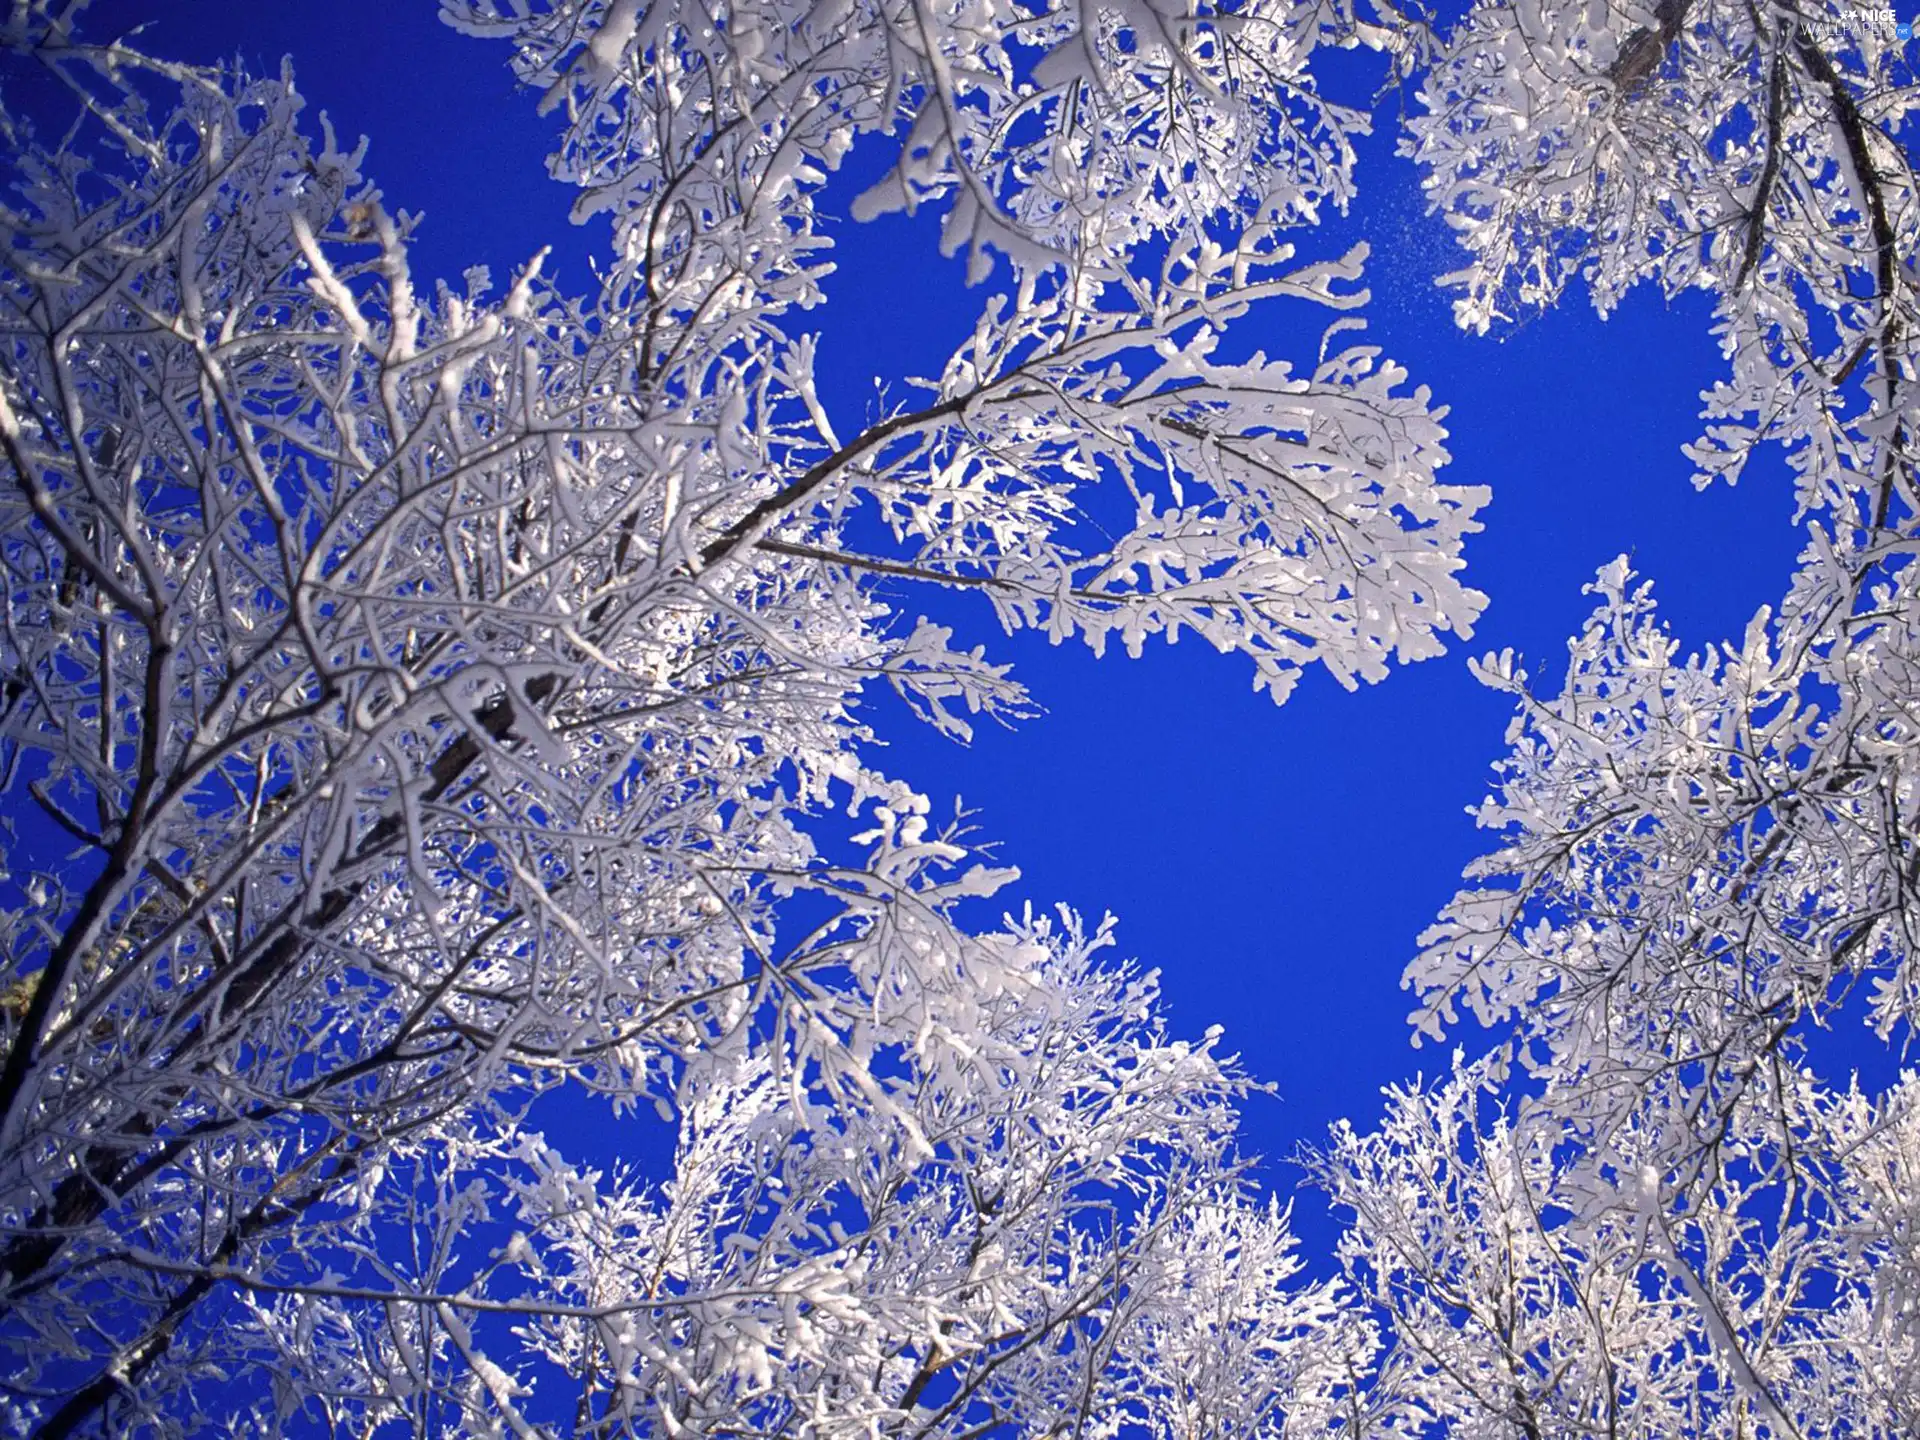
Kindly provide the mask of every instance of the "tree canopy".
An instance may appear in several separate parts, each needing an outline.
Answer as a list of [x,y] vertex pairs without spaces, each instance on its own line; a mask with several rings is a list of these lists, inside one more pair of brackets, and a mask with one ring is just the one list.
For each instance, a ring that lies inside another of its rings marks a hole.
[[[63,863],[8,848],[31,903],[0,919],[0,1410],[23,1432],[912,1436],[1883,1436],[1920,1427],[1920,1081],[1872,1091],[1815,1063],[1810,1033],[1843,1022],[1903,1045],[1920,1004],[1916,549],[1920,350],[1915,53],[1893,27],[1805,2],[1484,0],[1447,25],[1379,3],[999,0],[441,0],[479,66],[505,58],[559,137],[550,168],[612,232],[585,294],[524,271],[427,286],[409,263],[409,221],[282,75],[191,65],[87,32],[81,4],[16,0],[0,51],[66,89],[71,125],[0,111],[11,147],[0,265],[0,808],[76,847]],[[1457,319],[1483,331],[1584,288],[1604,313],[1638,283],[1711,292],[1728,377],[1704,397],[1696,483],[1729,483],[1763,446],[1792,464],[1806,548],[1740,641],[1682,657],[1625,557],[1602,571],[1556,692],[1507,652],[1472,662],[1517,708],[1482,822],[1496,837],[1407,967],[1415,1035],[1462,1046],[1440,1082],[1392,1089],[1382,1125],[1346,1124],[1301,1160],[1346,1227],[1324,1278],[1304,1276],[1285,1210],[1248,1172],[1235,1111],[1259,1077],[1167,1024],[1154,974],[1109,958],[1112,930],[1065,909],[979,918],[1014,874],[873,758],[865,689],[885,684],[945,736],[1029,713],[1009,666],[911,603],[943,589],[978,597],[1003,627],[1129,651],[1192,631],[1280,704],[1315,664],[1349,689],[1470,638],[1485,601],[1464,567],[1485,487],[1445,480],[1445,410],[1378,346],[1355,343],[1367,244],[1346,212],[1368,111],[1322,94],[1317,57],[1367,46],[1417,98],[1403,144],[1463,248]],[[852,218],[926,207],[981,294],[976,324],[936,377],[896,377],[887,408],[843,434],[817,384],[828,175],[863,135],[893,157]],[[593,1104],[669,1137],[667,1182],[567,1159],[540,1132],[555,1103]],[[1293,359],[1230,343],[1285,299]]]

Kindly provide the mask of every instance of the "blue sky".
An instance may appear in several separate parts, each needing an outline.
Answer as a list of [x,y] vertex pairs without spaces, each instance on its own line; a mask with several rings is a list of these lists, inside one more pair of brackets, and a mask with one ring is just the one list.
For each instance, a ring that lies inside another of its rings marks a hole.
[[[1432,276],[1459,263],[1441,222],[1425,214],[1412,166],[1393,156],[1392,100],[1380,134],[1362,148],[1359,204],[1309,243],[1336,252],[1362,237],[1372,242],[1370,338],[1451,408],[1449,481],[1491,486],[1484,531],[1468,544],[1468,580],[1492,599],[1474,641],[1351,696],[1314,674],[1283,709],[1252,693],[1247,665],[1186,643],[1151,647],[1139,662],[997,633],[987,610],[960,597],[905,595],[1015,667],[1048,712],[1009,733],[984,726],[969,749],[917,728],[891,697],[875,697],[876,723],[894,742],[883,763],[945,806],[959,794],[1025,879],[1008,897],[1119,915],[1122,951],[1162,970],[1175,1027],[1191,1034],[1218,1020],[1251,1072],[1280,1093],[1247,1106],[1249,1148],[1280,1157],[1342,1115],[1371,1121],[1380,1085],[1445,1063],[1410,1048],[1398,978],[1420,932],[1453,891],[1462,865],[1487,845],[1467,817],[1502,746],[1509,706],[1468,676],[1466,657],[1512,645],[1541,682],[1556,685],[1566,642],[1591,607],[1580,587],[1612,556],[1630,550],[1688,648],[1740,633],[1755,608],[1780,594],[1799,543],[1783,466],[1756,466],[1738,488],[1694,492],[1680,445],[1697,434],[1698,393],[1722,373],[1700,297],[1672,306],[1641,292],[1606,324],[1574,304],[1487,339],[1459,334]],[[152,17],[143,44],[153,52],[201,62],[237,53],[266,69],[291,53],[301,88],[345,136],[370,135],[368,166],[391,206],[425,213],[414,254],[418,273],[455,280],[470,263],[489,263],[498,282],[550,242],[564,287],[587,287],[586,257],[606,232],[566,225],[571,193],[543,176],[549,129],[504,70],[505,54],[442,28],[430,0],[100,0],[85,23],[97,39]],[[934,373],[977,309],[958,262],[939,259],[932,215],[839,226],[840,260],[819,325],[831,404],[845,433],[866,412],[874,377]],[[1239,341],[1309,358],[1326,319],[1299,309],[1254,313]],[[828,208],[842,206],[886,157],[871,141],[832,185]],[[1378,67],[1356,58],[1328,86],[1364,102]]]

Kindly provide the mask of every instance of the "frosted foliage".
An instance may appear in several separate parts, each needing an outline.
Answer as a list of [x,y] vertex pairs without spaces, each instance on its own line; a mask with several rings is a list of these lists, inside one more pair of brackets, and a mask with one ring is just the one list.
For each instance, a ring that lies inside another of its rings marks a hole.
[[[1188,630],[1243,660],[1277,701],[1313,663],[1349,687],[1468,633],[1484,601],[1456,578],[1483,490],[1440,484],[1444,411],[1355,330],[1363,248],[1306,263],[1283,237],[1345,203],[1358,116],[1318,100],[1306,63],[1320,43],[1391,43],[1346,10],[836,6],[742,9],[445,6],[457,28],[499,37],[562,131],[553,169],[616,224],[591,295],[563,294],[533,260],[504,283],[428,284],[408,264],[410,222],[281,79],[192,69],[75,38],[74,6],[19,3],[0,31],[0,61],[49,71],[86,110],[51,146],[12,115],[0,306],[0,736],[18,905],[0,923],[0,1409],[37,1433],[824,1434],[1310,1434],[1351,1412],[1375,1337],[1332,1286],[1299,1281],[1284,1215],[1254,1197],[1232,1143],[1239,1074],[1205,1043],[1168,1038],[1150,979],[1095,956],[1108,939],[1069,916],[984,930],[964,908],[1010,883],[912,789],[868,764],[865,697],[888,690],[955,739],[1031,708],[1008,666],[908,607],[917,583],[981,595],[981,619],[1129,649]],[[898,166],[859,210],[930,205],[988,293],[944,371],[844,433],[815,385],[819,183],[858,133],[900,127]],[[550,1113],[619,1117],[610,1146],[678,1144],[664,1179],[570,1163],[538,1134]],[[1252,309],[1308,324],[1307,362],[1226,349],[1223,328]]]
[[568,123],[555,170],[584,188],[579,213],[612,212],[630,244],[653,251],[760,227],[737,187],[742,168],[776,181],[771,193],[751,197],[807,225],[819,169],[836,167],[860,132],[905,129],[895,166],[858,201],[862,216],[942,201],[942,242],[949,251],[990,245],[1022,264],[1043,268],[1067,255],[1109,270],[1145,237],[1193,234],[1211,216],[1264,205],[1283,218],[1307,217],[1352,197],[1352,134],[1366,132],[1368,116],[1319,97],[1306,64],[1317,44],[1366,37],[1349,2],[1311,9],[1268,0],[1229,8],[1171,0],[1015,5],[998,0],[640,6],[633,0],[566,0],[529,7],[514,0],[443,0],[443,12],[459,29],[513,41],[516,69]]
[[[1920,1423],[1920,1082],[1892,1056],[1873,1085],[1831,1063],[1824,1028],[1904,1046],[1920,1016],[1916,325],[1913,49],[1813,5],[1486,3],[1441,36],[1383,6],[922,3],[715,6],[442,0],[450,24],[498,46],[559,134],[551,168],[615,239],[585,297],[524,273],[428,287],[407,264],[409,225],[326,128],[312,142],[292,83],[188,69],[75,41],[69,9],[22,1],[0,43],[90,102],[57,148],[18,135],[5,227],[0,731],[9,816],[73,849],[21,844],[0,1011],[0,1311],[7,1423],[49,1435],[311,1429],[357,1434],[1249,1437],[1910,1437]],[[915,587],[978,596],[981,619],[1103,649],[1195,632],[1281,701],[1315,664],[1349,688],[1470,633],[1484,600],[1457,578],[1484,490],[1441,483],[1446,413],[1359,329],[1364,245],[1294,244],[1347,205],[1360,115],[1318,95],[1314,52],[1364,43],[1421,84],[1407,144],[1465,249],[1458,318],[1477,329],[1584,284],[1604,312],[1638,283],[1711,292],[1728,375],[1704,396],[1694,478],[1735,477],[1762,441],[1790,457],[1805,545],[1792,578],[1735,641],[1684,651],[1625,558],[1601,569],[1561,679],[1504,652],[1476,666],[1518,709],[1479,820],[1495,836],[1406,969],[1418,1037],[1466,1045],[1437,1083],[1394,1087],[1373,1133],[1344,1124],[1303,1162],[1343,1222],[1336,1279],[1305,1280],[1283,1209],[1258,1196],[1233,1140],[1245,1080],[1220,1041],[1172,1036],[1154,983],[1072,913],[979,916],[1015,878],[868,758],[870,694],[960,740],[1032,708],[1012,670]],[[856,430],[817,387],[828,174],[859,144],[886,163],[855,214],[926,210],[981,306],[936,376],[898,378]],[[658,1174],[569,1158],[541,1133],[552,1093],[666,1143]],[[1306,318],[1318,349],[1249,353],[1228,327]]]
[[[1507,307],[1551,303],[1580,278],[1604,312],[1638,281],[1711,290],[1730,378],[1703,395],[1706,436],[1687,451],[1703,476],[1735,476],[1758,441],[1778,440],[1792,461],[1805,546],[1778,603],[1759,609],[1740,638],[1687,654],[1658,618],[1653,584],[1622,557],[1597,574],[1592,619],[1570,643],[1564,678],[1541,683],[1510,650],[1478,661],[1477,674],[1518,704],[1490,796],[1473,813],[1498,838],[1427,933],[1407,973],[1417,1035],[1485,1045],[1439,1086],[1394,1093],[1379,1133],[1337,1132],[1314,1172],[1353,1219],[1342,1257],[1390,1337],[1376,1407],[1427,1433],[1896,1436],[1914,1427],[1914,1075],[1900,1067],[1920,1013],[1915,697],[1920,695],[1920,614],[1914,569],[1916,384],[1912,48],[1868,13],[1672,2],[1651,11],[1596,5],[1481,6],[1440,40],[1408,143],[1469,255],[1457,317],[1483,329]],[[1822,1030],[1897,1078],[1866,1090]]]
[[1912,407],[1920,292],[1910,260],[1920,235],[1920,196],[1908,142],[1919,99],[1912,47],[1862,7],[1801,1],[1761,6],[1725,0],[1663,0],[1659,3],[1480,3],[1444,45],[1420,92],[1424,108],[1404,145],[1427,168],[1426,190],[1466,247],[1471,262],[1445,279],[1463,289],[1455,314],[1474,329],[1556,299],[1578,278],[1604,313],[1643,279],[1672,295],[1696,286],[1714,295],[1717,336],[1731,372],[1708,396],[1705,433],[1691,453],[1701,479],[1737,476],[1756,442],[1772,437],[1792,447],[1803,508],[1853,511],[1855,487],[1868,490],[1867,509],[1883,518],[1892,486],[1911,509],[1912,428],[1871,422]]
[[[744,1429],[832,1436],[965,1434],[992,1423],[1026,1435],[1084,1422],[1092,1434],[1280,1434],[1277,1398],[1295,1389],[1324,1412],[1351,1388],[1341,1361],[1369,1353],[1365,1327],[1343,1353],[1319,1328],[1342,1313],[1331,1286],[1297,1287],[1284,1217],[1254,1205],[1226,1161],[1238,1081],[1205,1043],[1170,1041],[1152,1019],[1152,979],[1092,959],[1109,937],[1028,916],[986,943],[1017,966],[997,989],[979,972],[933,1003],[966,1007],[970,1055],[958,1059],[935,1043],[905,1047],[864,1094],[840,1096],[778,1054],[690,1068],[677,1095],[683,1118],[672,1183],[661,1189],[572,1167],[536,1138],[471,1159],[510,1191],[512,1234],[490,1254],[413,1279],[423,1289],[457,1292],[466,1311],[534,1289],[551,1300],[525,1324],[511,1398],[584,1390],[574,1424],[673,1435]],[[325,1287],[299,1301],[260,1305],[259,1318],[284,1359],[313,1389],[388,1396],[403,1411],[418,1394],[428,1340],[413,1313],[389,1308],[370,1345],[367,1318]],[[423,1228],[422,1251],[450,1254],[435,1226],[457,1227],[465,1218],[442,1198]],[[476,1428],[500,1407],[483,1385],[462,1398]]]
[[[808,374],[770,373],[818,428],[830,463],[861,471],[860,493],[900,547],[887,558],[847,553],[839,534],[854,497],[809,470],[735,524],[738,542],[983,592],[1003,625],[1137,651],[1149,636],[1190,631],[1253,662],[1255,685],[1284,700],[1305,666],[1320,662],[1344,685],[1382,678],[1389,662],[1434,656],[1446,631],[1468,635],[1484,599],[1455,578],[1483,489],[1439,484],[1444,414],[1374,347],[1330,343],[1356,318],[1362,245],[1336,261],[1300,266],[1283,235],[1350,191],[1349,134],[1366,118],[1319,100],[1303,67],[1316,44],[1366,31],[1342,11],[1258,5],[1227,15],[1158,8],[832,5],[795,9],[563,4],[533,12],[460,0],[444,8],[460,29],[513,40],[517,70],[567,119],[555,171],[582,187],[579,213],[611,212],[624,265],[613,282],[650,290],[650,323],[636,354],[651,389],[706,386],[682,358],[762,345],[777,314],[818,304],[827,251],[813,210],[817,185],[863,132],[905,129],[894,170],[854,207],[860,215],[939,202],[944,249],[965,252],[975,280],[1006,255],[1005,278],[922,401],[843,443],[825,423]],[[1222,327],[1259,301],[1283,297],[1339,312],[1314,363],[1218,357]],[[1153,263],[1128,267],[1137,244],[1151,239]],[[682,72],[700,75],[697,97],[676,89]]]
[[[1528,132],[1541,155],[1512,172],[1516,195],[1554,167],[1592,180],[1572,223],[1539,251],[1562,278],[1584,272],[1605,304],[1635,278],[1638,247],[1592,216],[1653,228],[1670,223],[1659,156],[1738,153],[1716,85],[1740,93],[1752,67],[1794,99],[1794,124],[1750,135],[1766,177],[1742,226],[1719,225],[1692,251],[1655,243],[1647,272],[1720,292],[1722,333],[1740,334],[1746,305],[1784,326],[1825,307],[1853,378],[1806,363],[1812,352],[1770,340],[1740,349],[1773,398],[1748,397],[1758,412],[1821,417],[1777,433],[1795,452],[1808,540],[1785,596],[1755,615],[1742,639],[1686,659],[1655,617],[1651,586],[1618,560],[1590,587],[1599,609],[1574,642],[1558,695],[1539,693],[1515,655],[1487,656],[1478,673],[1521,702],[1481,823],[1504,836],[1430,932],[1406,978],[1421,998],[1417,1027],[1436,1037],[1465,1010],[1483,1025],[1514,1026],[1517,1054],[1556,1087],[1553,1102],[1604,1132],[1643,1102],[1666,1114],[1665,1158],[1691,1177],[1736,1107],[1777,1056],[1798,1051],[1808,1027],[1851,1005],[1884,1039],[1906,1033],[1915,1020],[1913,905],[1915,622],[1911,280],[1889,249],[1914,216],[1905,151],[1893,138],[1908,104],[1891,31],[1825,29],[1785,11],[1757,39],[1734,13],[1685,4],[1637,19],[1601,9],[1475,13],[1447,43],[1415,131],[1476,264],[1471,284],[1495,287],[1510,270],[1499,249],[1526,234],[1538,200],[1481,214],[1459,176],[1519,163],[1508,141]],[[1547,73],[1588,77],[1542,110],[1520,104]],[[1825,106],[1825,140],[1795,129]],[[1437,97],[1447,85],[1461,90],[1443,125]],[[1724,388],[1705,396],[1710,421],[1726,397]]]
[[[1505,837],[1427,934],[1407,978],[1422,997],[1415,1024],[1434,1037],[1469,1017],[1511,1038],[1455,1088],[1503,1077],[1516,1059],[1532,1077],[1514,1129],[1544,1146],[1532,1204],[1576,1226],[1639,1212],[1659,1284],[1678,1285],[1669,1321],[1744,1401],[1721,1419],[1687,1418],[1683,1433],[1731,1433],[1754,1421],[1771,1434],[1898,1435],[1910,1428],[1919,1359],[1913,1348],[1913,1072],[1880,1097],[1867,1096],[1813,1062],[1815,1029],[1841,1026],[1904,1042],[1916,1022],[1912,704],[1915,686],[1911,567],[1880,582],[1846,623],[1808,634],[1806,616],[1757,614],[1743,644],[1685,659],[1657,620],[1650,589],[1620,559],[1590,587],[1599,600],[1558,697],[1537,699],[1511,655],[1487,657],[1481,675],[1521,699],[1496,791],[1477,816]],[[1645,1434],[1673,1433],[1678,1421],[1648,1422]]]
[[[1915,1023],[1916,986],[1909,922],[1907,835],[1915,788],[1905,704],[1913,692],[1915,633],[1910,586],[1889,586],[1875,597],[1880,622],[1819,666],[1772,644],[1766,613],[1755,618],[1745,644],[1684,661],[1655,618],[1650,589],[1620,561],[1595,586],[1603,604],[1574,648],[1570,678],[1558,698],[1539,702],[1496,656],[1482,673],[1524,698],[1497,795],[1480,808],[1479,820],[1514,837],[1470,872],[1480,884],[1457,899],[1424,939],[1428,948],[1412,973],[1430,1001],[1420,1023],[1434,1034],[1464,1004],[1486,1025],[1515,1020],[1551,1046],[1555,1073],[1620,1065],[1638,1075],[1638,1035],[1657,1042],[1672,1063],[1720,1057],[1705,1077],[1673,1077],[1675,1085],[1738,1088],[1797,1021],[1835,1006],[1858,988],[1873,1026],[1887,1037]],[[1841,697],[1825,711],[1809,697],[1819,688]],[[1700,1115],[1704,1135],[1718,1123],[1715,1105]]]
[[[1342,1262],[1364,1298],[1393,1316],[1393,1342],[1365,1405],[1382,1432],[1473,1436],[1897,1436],[1912,1432],[1920,1375],[1914,1320],[1915,1091],[1908,1080],[1876,1106],[1856,1092],[1823,1093],[1806,1073],[1782,1071],[1775,1115],[1742,1114],[1715,1186],[1678,1205],[1632,1125],[1612,1136],[1607,1165],[1591,1170],[1580,1128],[1539,1109],[1519,1119],[1481,1093],[1486,1069],[1462,1064],[1444,1084],[1390,1090],[1385,1124],[1365,1137],[1343,1125],[1308,1166],[1350,1222],[1339,1244]],[[1782,1208],[1820,1222],[1781,1224]],[[1791,1116],[1791,1133],[1769,1132],[1777,1115]]]

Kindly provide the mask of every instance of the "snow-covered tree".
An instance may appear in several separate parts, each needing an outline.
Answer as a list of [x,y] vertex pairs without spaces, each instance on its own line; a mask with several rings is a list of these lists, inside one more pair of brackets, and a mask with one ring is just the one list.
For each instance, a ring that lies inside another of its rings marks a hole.
[[1707,398],[1705,435],[1690,453],[1701,478],[1736,478],[1756,444],[1784,443],[1799,478],[1799,504],[1841,532],[1885,524],[1911,508],[1912,428],[1895,420],[1911,405],[1920,283],[1912,262],[1920,212],[1909,130],[1920,102],[1913,51],[1886,12],[1803,0],[1662,0],[1659,5],[1521,0],[1475,6],[1435,54],[1405,146],[1426,170],[1426,191],[1471,258],[1443,281],[1459,286],[1458,322],[1473,329],[1556,300],[1577,280],[1604,314],[1643,281],[1671,296],[1698,286],[1716,298],[1716,334],[1731,371]]
[[[1538,690],[1515,655],[1487,656],[1480,675],[1520,704],[1481,822],[1502,836],[1428,934],[1407,973],[1420,1033],[1438,1038],[1467,1014],[1496,1033],[1499,1048],[1436,1089],[1397,1095],[1377,1136],[1338,1135],[1312,1168],[1351,1216],[1349,1268],[1393,1326],[1379,1397],[1437,1433],[1901,1435],[1913,1427],[1912,1072],[1881,1096],[1860,1095],[1809,1040],[1835,1024],[1905,1044],[1920,1006],[1920,820],[1916,440],[1920,435],[1920,288],[1908,260],[1920,235],[1920,189],[1913,170],[1914,52],[1874,14],[1805,4],[1479,4],[1434,50],[1407,148],[1428,167],[1428,193],[1468,249],[1457,318],[1478,329],[1583,281],[1603,312],[1640,281],[1710,290],[1729,377],[1705,395],[1705,435],[1688,450],[1702,484],[1734,479],[1759,443],[1786,447],[1808,542],[1781,600],[1756,614],[1741,641],[1685,658],[1623,557],[1590,587],[1599,601],[1556,694]],[[1476,1087],[1514,1083],[1504,1109],[1474,1101]]]
[[[1856,1091],[1829,1093],[1806,1071],[1783,1072],[1786,1102],[1815,1141],[1807,1147],[1742,1139],[1725,1147],[1714,1183],[1678,1200],[1662,1169],[1657,1135],[1632,1124],[1610,1137],[1604,1164],[1596,1165],[1583,1128],[1542,1106],[1497,1106],[1482,1090],[1492,1079],[1485,1064],[1462,1064],[1440,1085],[1392,1090],[1384,1125],[1366,1136],[1344,1126],[1308,1161],[1310,1173],[1351,1220],[1339,1244],[1345,1271],[1375,1314],[1390,1318],[1390,1346],[1372,1386],[1352,1403],[1383,1432],[1483,1437],[1897,1436],[1912,1433],[1920,1387],[1920,1352],[1914,1335],[1916,1094],[1911,1077],[1876,1104]],[[1772,1113],[1735,1117],[1745,1134],[1765,1134]]]
[[[12,187],[0,212],[0,552],[5,560],[0,686],[11,880],[0,1060],[0,1404],[42,1434],[320,1425],[345,1432],[974,1434],[1269,1433],[1350,1414],[1372,1335],[1325,1287],[1293,1290],[1285,1218],[1250,1198],[1232,1149],[1233,1068],[1162,1031],[1150,982],[1092,959],[1105,936],[1027,918],[983,934],[956,911],[1004,884],[913,791],[863,760],[862,691],[883,681],[946,733],[1024,708],[1009,671],[879,592],[915,582],[982,594],[1001,623],[1102,646],[1188,630],[1245,659],[1277,701],[1313,662],[1349,686],[1469,632],[1482,600],[1455,577],[1481,491],[1439,484],[1441,414],[1372,348],[1329,344],[1354,319],[1361,254],[1299,262],[1286,236],[1346,202],[1358,116],[1318,98],[1306,65],[1316,45],[1380,37],[1340,6],[1155,4],[447,5],[458,28],[511,40],[513,63],[566,124],[555,167],[616,230],[594,294],[564,295],[540,271],[427,286],[408,266],[408,220],[362,177],[362,152],[304,130],[294,83],[169,64],[76,33],[75,5],[19,0],[0,31],[4,62],[56,76],[83,118],[51,147],[7,114]],[[930,205],[986,295],[976,327],[917,398],[850,429],[814,385],[821,181],[858,135],[904,128],[895,168],[857,210]],[[677,1160],[663,1184],[568,1165],[534,1134],[540,1097],[562,1086],[677,1126]],[[1259,302],[1285,299],[1337,315],[1311,365],[1222,353],[1221,329]],[[836,805],[864,817],[859,864],[816,841]]]
[[1883,1037],[1911,1023],[1920,980],[1911,969],[1914,645],[1914,535],[1915,281],[1895,256],[1920,232],[1920,199],[1900,132],[1919,96],[1893,34],[1819,13],[1691,5],[1651,15],[1574,6],[1475,10],[1435,65],[1411,147],[1433,166],[1430,188],[1474,254],[1461,319],[1481,324],[1501,286],[1537,302],[1583,273],[1603,308],[1640,277],[1713,289],[1733,378],[1708,395],[1709,432],[1692,453],[1710,474],[1737,472],[1737,456],[1768,435],[1790,447],[1809,541],[1783,600],[1757,614],[1741,643],[1686,660],[1656,621],[1649,588],[1616,563],[1593,586],[1602,604],[1571,653],[1560,694],[1541,697],[1511,654],[1488,658],[1482,677],[1522,699],[1499,784],[1481,819],[1509,835],[1435,927],[1407,978],[1423,999],[1418,1024],[1436,1035],[1462,1005],[1487,1025],[1515,1020],[1535,1045],[1534,1060],[1602,1123],[1670,1088],[1694,1097],[1681,1146],[1712,1143],[1731,1104],[1796,1029],[1841,1007],[1857,992]]

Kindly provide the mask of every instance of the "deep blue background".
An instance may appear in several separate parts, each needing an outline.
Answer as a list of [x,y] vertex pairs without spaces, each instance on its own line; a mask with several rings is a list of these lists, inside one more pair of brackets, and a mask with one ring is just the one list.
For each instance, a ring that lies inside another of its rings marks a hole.
[[[998,634],[988,611],[961,598],[902,592],[1016,666],[1047,713],[1008,733],[986,724],[968,749],[915,727],[891,696],[874,697],[876,724],[894,743],[881,763],[933,796],[937,815],[959,794],[1025,879],[1008,897],[1120,915],[1123,952],[1162,969],[1175,1028],[1191,1035],[1218,1020],[1252,1072],[1279,1090],[1246,1110],[1249,1147],[1281,1157],[1344,1114],[1370,1124],[1381,1085],[1446,1062],[1410,1049],[1399,975],[1418,934],[1452,893],[1462,865],[1489,844],[1463,812],[1484,794],[1488,765],[1501,754],[1509,706],[1467,675],[1465,657],[1513,645],[1542,684],[1557,685],[1565,643],[1592,606],[1580,587],[1612,556],[1631,551],[1688,648],[1739,634],[1755,608],[1780,594],[1800,539],[1783,468],[1757,468],[1740,487],[1694,492],[1679,445],[1695,436],[1699,392],[1721,374],[1703,298],[1671,307],[1642,292],[1607,324],[1573,304],[1491,339],[1460,335],[1431,277],[1460,263],[1441,222],[1426,215],[1412,166],[1393,156],[1393,101],[1380,134],[1363,148],[1360,204],[1303,242],[1322,254],[1370,239],[1371,337],[1451,408],[1452,482],[1491,485],[1495,498],[1468,549],[1468,580],[1492,599],[1475,639],[1353,696],[1313,674],[1283,709],[1252,693],[1248,666],[1196,643],[1152,647],[1139,662]],[[505,71],[505,54],[440,26],[428,0],[112,0],[89,11],[84,28],[99,39],[150,17],[144,48],[191,61],[238,54],[268,70],[291,53],[301,88],[343,134],[373,137],[367,168],[392,206],[421,212],[416,271],[454,281],[472,263],[490,264],[498,284],[549,242],[564,287],[587,289],[586,257],[607,231],[566,225],[571,193],[543,176],[551,129]],[[934,216],[837,226],[840,270],[810,322],[821,329],[829,404],[843,435],[857,428],[873,398],[872,378],[935,373],[978,309],[958,262],[938,258]],[[1309,360],[1328,317],[1298,307],[1253,315],[1239,341]],[[837,210],[887,160],[884,141],[866,141],[831,187],[826,207]],[[1334,57],[1336,93],[1363,103],[1379,71],[1364,58]],[[1303,1212],[1309,1252],[1324,1251],[1321,1219]]]

